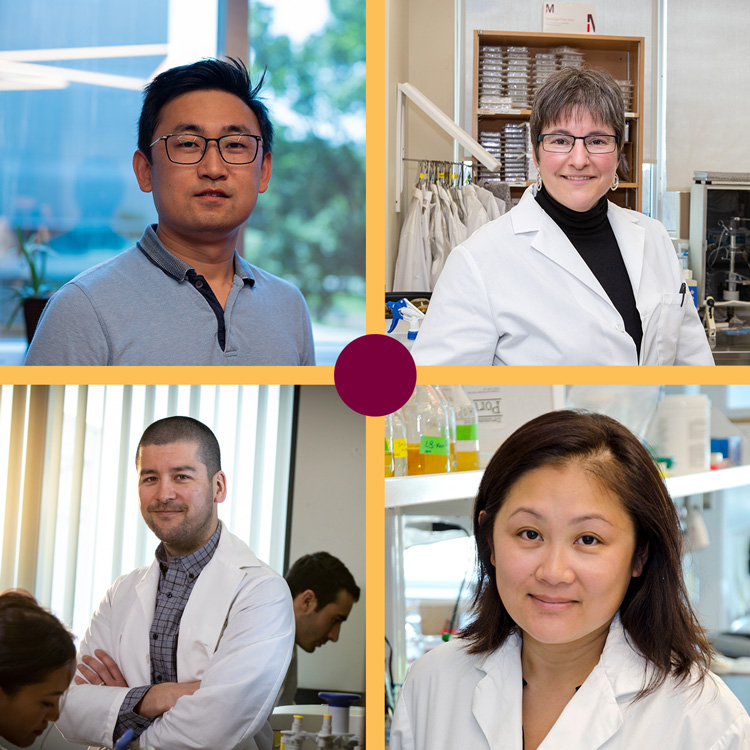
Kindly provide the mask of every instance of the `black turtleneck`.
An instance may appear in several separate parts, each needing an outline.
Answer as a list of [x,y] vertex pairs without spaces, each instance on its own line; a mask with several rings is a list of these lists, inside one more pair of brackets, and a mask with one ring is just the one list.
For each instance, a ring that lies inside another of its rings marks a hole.
[[632,286],[615,236],[608,219],[608,203],[605,194],[594,207],[587,211],[581,212],[570,209],[558,202],[543,188],[537,192],[536,199],[542,208],[562,230],[583,259],[599,282],[622,317],[626,332],[633,338],[639,358],[642,338],[642,324],[633,293]]

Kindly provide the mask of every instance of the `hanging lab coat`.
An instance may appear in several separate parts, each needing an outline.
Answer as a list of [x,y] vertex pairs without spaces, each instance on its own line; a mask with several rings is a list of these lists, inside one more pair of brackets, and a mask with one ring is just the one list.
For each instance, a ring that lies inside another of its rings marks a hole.
[[609,204],[608,216],[629,276],[643,329],[640,357],[619,313],[592,272],[557,224],[538,206],[534,186],[527,189],[518,205],[502,217],[486,225],[450,253],[437,284],[412,352],[417,365],[713,365],[713,359],[700,319],[683,281],[674,248],[662,224],[639,213]]
[[[703,691],[678,686],[671,677],[651,695],[635,703],[633,699],[643,685],[645,660],[628,645],[618,617],[613,622],[599,662],[563,710],[538,750],[747,750],[750,746],[750,717],[726,684],[712,674],[707,675]],[[391,730],[390,750],[522,750],[522,682],[520,637],[513,635],[496,651],[488,655],[468,655],[460,638],[437,647],[412,665],[398,701]]]
[[[139,744],[166,750],[213,748],[244,750],[272,750],[273,736],[267,721],[287,670],[294,644],[295,626],[290,592],[285,580],[256,558],[246,544],[223,528],[215,554],[197,579],[181,619],[177,651],[178,682],[202,681],[194,695],[181,697],[172,709],[157,719],[140,737]],[[130,687],[151,685],[149,646],[149,632],[154,615],[159,572],[157,561],[120,578],[113,584],[93,617],[80,648],[78,659],[101,648],[115,660]],[[114,725],[128,688],[73,684],[64,698],[58,729],[71,741],[111,748]]]
[[428,240],[428,219],[432,195],[430,191],[417,186],[414,190],[400,234],[398,254],[394,272],[393,291],[431,291],[430,271],[432,262]]

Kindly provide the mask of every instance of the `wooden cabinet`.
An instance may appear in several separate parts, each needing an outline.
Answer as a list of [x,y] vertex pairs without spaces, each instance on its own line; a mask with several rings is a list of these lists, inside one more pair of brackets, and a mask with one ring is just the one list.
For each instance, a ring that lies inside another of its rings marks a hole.
[[[504,49],[511,47],[527,48],[530,61],[530,85],[533,89],[533,67],[538,54],[549,55],[551,51],[561,47],[573,48],[583,53],[583,67],[607,69],[617,81],[629,81],[632,86],[631,111],[626,107],[626,136],[620,168],[620,185],[616,192],[608,194],[608,198],[619,205],[641,211],[642,151],[643,71],[644,41],[642,37],[624,37],[570,34],[523,33],[477,30],[474,34],[474,54],[473,135],[480,142],[497,138],[510,126],[509,130],[518,129],[514,126],[528,122],[531,112],[527,107],[532,101],[519,103],[501,111],[480,106],[480,47]],[[511,193],[514,198],[518,198],[530,181],[512,182]]]

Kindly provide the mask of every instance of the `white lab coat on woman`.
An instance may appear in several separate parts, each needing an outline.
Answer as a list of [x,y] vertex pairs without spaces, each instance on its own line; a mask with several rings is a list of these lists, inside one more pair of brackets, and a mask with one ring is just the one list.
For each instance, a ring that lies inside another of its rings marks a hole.
[[608,216],[629,276],[643,328],[640,358],[619,314],[592,272],[563,232],[535,200],[536,187],[531,186],[514,209],[480,229],[450,253],[433,292],[431,302],[412,351],[417,365],[713,365],[713,358],[689,291],[681,294],[682,276],[673,246],[663,226],[642,214],[609,204]]
[[[271,750],[273,735],[267,722],[291,658],[295,628],[291,596],[285,580],[256,558],[246,544],[223,528],[214,555],[197,579],[181,619],[177,652],[178,682],[202,681],[199,689],[191,696],[184,696],[141,735],[139,744],[166,750],[206,749]],[[114,659],[130,687],[150,685],[149,631],[154,615],[159,571],[156,560],[149,568],[141,568],[116,580],[94,615],[77,657],[102,649]],[[65,697],[57,726],[68,740],[111,748],[114,725],[128,688],[73,684]]]
[[[680,688],[671,678],[654,693],[638,702],[632,700],[643,685],[645,660],[628,645],[618,617],[612,624],[600,661],[564,709],[538,750],[747,750],[750,746],[750,717],[727,686],[711,673],[707,676],[703,690]],[[398,702],[391,731],[390,750],[522,750],[522,682],[520,637],[513,635],[500,649],[486,656],[468,655],[460,638],[440,646],[412,664]]]

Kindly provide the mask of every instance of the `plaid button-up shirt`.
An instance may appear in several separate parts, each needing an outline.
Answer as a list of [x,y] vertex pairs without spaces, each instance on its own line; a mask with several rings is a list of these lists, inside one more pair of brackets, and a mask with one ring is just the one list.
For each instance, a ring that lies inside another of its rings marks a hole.
[[154,616],[149,632],[150,650],[151,685],[131,688],[121,706],[114,731],[114,742],[127,730],[133,728],[136,738],[156,719],[142,716],[134,712],[135,707],[152,686],[166,682],[178,682],[176,659],[180,621],[196,580],[215,553],[221,532],[221,522],[215,532],[204,546],[192,554],[168,559],[162,542],[154,552],[160,568],[160,574]]

